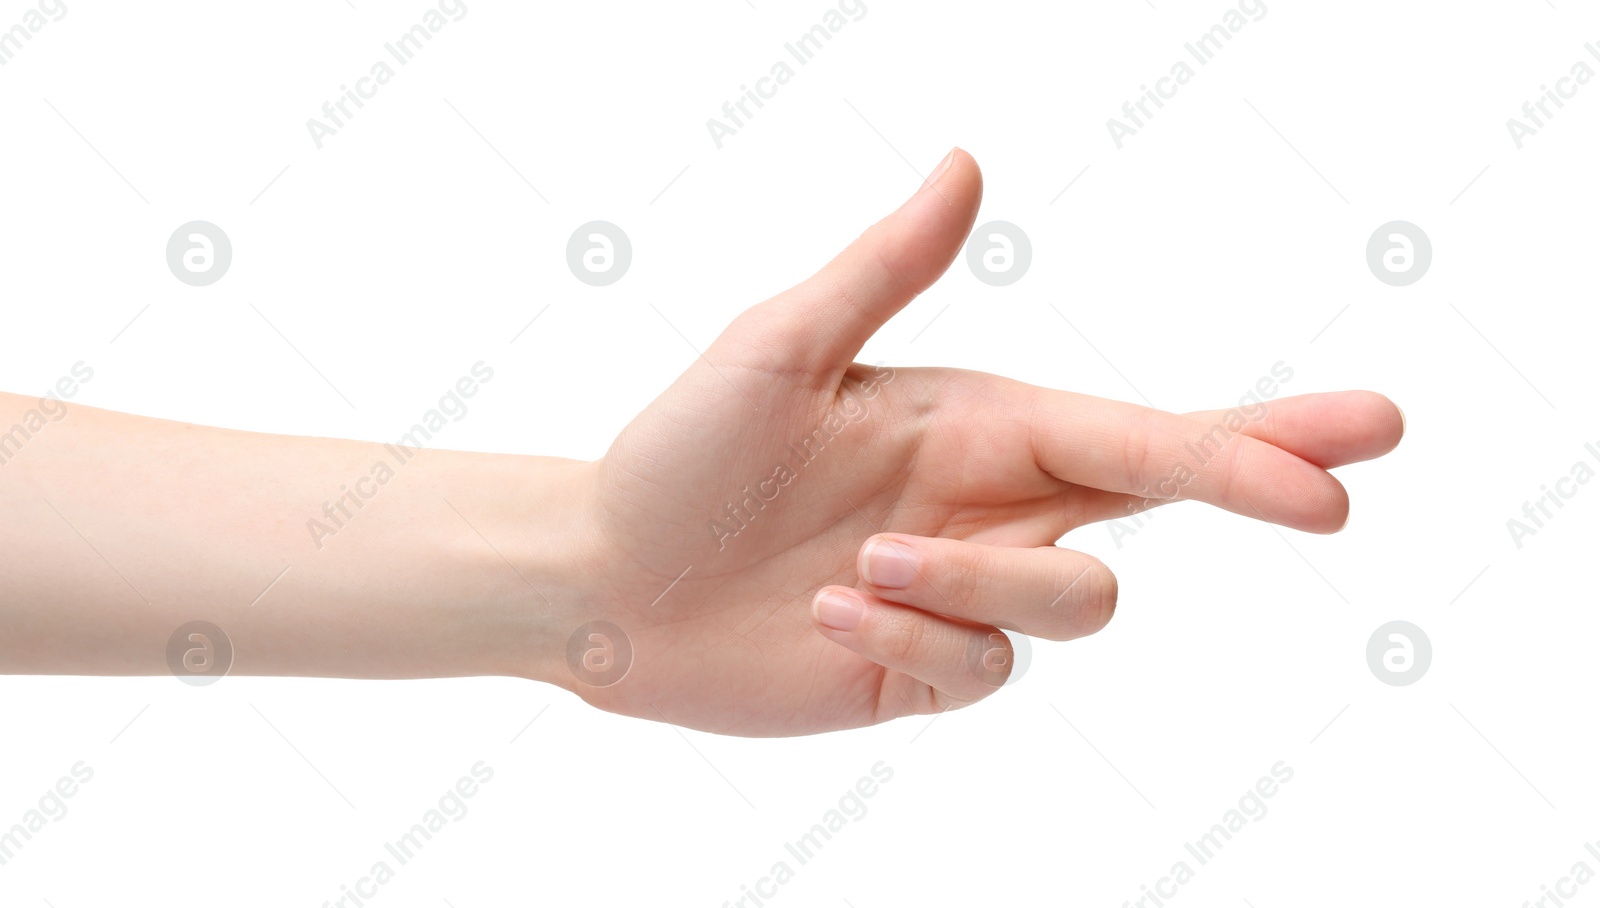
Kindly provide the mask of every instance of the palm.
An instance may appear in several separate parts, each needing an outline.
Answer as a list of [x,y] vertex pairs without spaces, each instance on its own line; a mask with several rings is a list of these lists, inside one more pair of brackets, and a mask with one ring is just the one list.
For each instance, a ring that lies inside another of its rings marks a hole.
[[[969,227],[978,197],[977,168],[960,155],[930,198],[925,192],[866,235],[813,280],[746,313],[663,395],[627,428],[598,467],[596,538],[622,561],[603,596],[603,613],[626,633],[634,655],[626,676],[610,686],[574,685],[588,701],[611,710],[720,732],[753,735],[805,734],[944,709],[980,698],[1000,681],[969,659],[1000,625],[1060,639],[1095,631],[1109,619],[1116,583],[1096,561],[1052,546],[1073,526],[1115,515],[1150,487],[1198,422],[1133,406],[1034,388],[994,376],[946,369],[895,370],[849,362],[866,335],[942,272]],[[1332,530],[1342,521],[1343,490],[1319,468],[1381,452],[1391,433],[1370,423],[1387,402],[1370,395],[1303,401],[1297,409],[1363,419],[1356,429],[1333,433],[1293,414],[1255,425],[1213,470],[1183,490],[1191,496],[1307,529]],[[862,581],[857,561],[864,542],[882,532],[933,546],[907,591],[886,592]],[[810,605],[820,589],[859,587],[872,619],[850,634],[818,628]],[[1233,474],[1241,465],[1271,468],[1268,479],[1241,482]],[[1003,582],[961,562],[1002,567]],[[1027,568],[1006,567],[1014,556],[1028,559]],[[1283,495],[1286,480],[1306,495]]]

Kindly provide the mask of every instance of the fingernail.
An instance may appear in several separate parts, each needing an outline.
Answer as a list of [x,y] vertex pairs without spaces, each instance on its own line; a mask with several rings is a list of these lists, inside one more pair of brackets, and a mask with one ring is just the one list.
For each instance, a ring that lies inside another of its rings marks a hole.
[[955,149],[952,149],[941,161],[928,176],[924,181],[923,188],[931,188],[937,181],[949,168],[953,162]]
[[1399,413],[1402,423],[1402,437],[1405,433],[1406,427],[1406,419],[1404,411],[1397,406],[1396,409]]
[[819,624],[835,630],[848,631],[855,629],[860,623],[864,610],[863,603],[855,598],[835,592],[825,592],[818,595],[813,604],[814,617]]
[[916,554],[907,546],[876,538],[867,545],[860,567],[863,579],[869,584],[886,589],[903,589],[910,586],[918,571]]

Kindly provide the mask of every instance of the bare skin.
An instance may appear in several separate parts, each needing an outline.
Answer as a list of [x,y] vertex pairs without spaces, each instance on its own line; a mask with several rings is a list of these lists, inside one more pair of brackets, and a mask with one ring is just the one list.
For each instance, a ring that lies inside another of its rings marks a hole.
[[[1400,441],[1404,418],[1389,400],[1370,391],[1307,395],[1268,402],[1202,465],[1189,452],[1227,412],[1177,415],[960,370],[891,368],[852,362],[866,339],[946,270],[972,226],[982,189],[977,163],[956,149],[915,195],[806,282],[748,310],[594,462],[442,451],[421,453],[319,549],[307,537],[307,516],[383,454],[380,444],[248,434],[73,406],[0,469],[0,545],[8,554],[0,580],[0,671],[148,675],[167,671],[167,640],[182,623],[202,618],[223,627],[235,647],[234,673],[378,678],[502,674],[552,682],[609,711],[718,732],[753,736],[811,734],[963,706],[994,692],[1009,670],[1010,648],[998,627],[1064,640],[1102,629],[1115,609],[1117,581],[1098,560],[1054,545],[1068,530],[1171,500],[1191,499],[1308,532],[1333,533],[1346,523],[1349,496],[1327,469],[1384,455]],[[0,419],[15,420],[37,400],[0,394]],[[1194,468],[1175,486],[1175,468]]]

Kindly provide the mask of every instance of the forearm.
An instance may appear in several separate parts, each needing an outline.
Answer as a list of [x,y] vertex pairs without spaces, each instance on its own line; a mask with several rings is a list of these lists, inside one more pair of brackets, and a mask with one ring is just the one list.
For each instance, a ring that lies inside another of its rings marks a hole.
[[[198,620],[218,625],[232,642],[234,674],[391,678],[507,674],[558,679],[561,649],[577,606],[583,505],[593,471],[586,462],[403,448],[368,442],[268,435],[189,425],[73,405],[21,439],[0,442],[0,672],[65,674],[156,674],[168,672],[167,641],[181,625]],[[0,393],[0,433],[26,422],[38,399]]]

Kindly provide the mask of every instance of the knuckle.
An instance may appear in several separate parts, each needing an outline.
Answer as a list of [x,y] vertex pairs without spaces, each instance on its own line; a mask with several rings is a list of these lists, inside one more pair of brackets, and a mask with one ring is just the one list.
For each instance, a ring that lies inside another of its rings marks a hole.
[[1231,501],[1243,469],[1243,457],[1240,445],[1228,445],[1220,459],[1215,476],[1217,501]]
[[1092,595],[1087,608],[1086,634],[1093,634],[1105,628],[1111,621],[1115,613],[1119,592],[1119,585],[1116,575],[1105,565],[1097,560],[1091,566],[1093,587]]
[[1137,417],[1127,431],[1123,448],[1124,456],[1124,468],[1129,488],[1145,488],[1146,484],[1142,479],[1146,472],[1154,447],[1154,427],[1155,411],[1145,411]]
[[927,705],[920,711],[924,714],[939,713],[970,706],[992,693],[996,688],[983,687],[978,689],[955,691],[944,690],[934,687],[929,687],[929,699]]
[[947,586],[947,594],[952,602],[981,602],[986,592],[987,578],[991,578],[995,572],[994,557],[984,546],[962,543],[954,555],[943,560],[944,568],[944,581]]
[[902,613],[887,620],[881,625],[878,646],[883,656],[900,666],[914,661],[921,655],[928,644],[929,622],[914,614]]
[[1056,608],[1049,639],[1056,640],[1067,640],[1092,634],[1104,628],[1109,622],[1114,612],[1118,593],[1118,584],[1115,575],[1103,562],[1091,556],[1084,555],[1066,574],[1058,588],[1067,589],[1063,603]]

